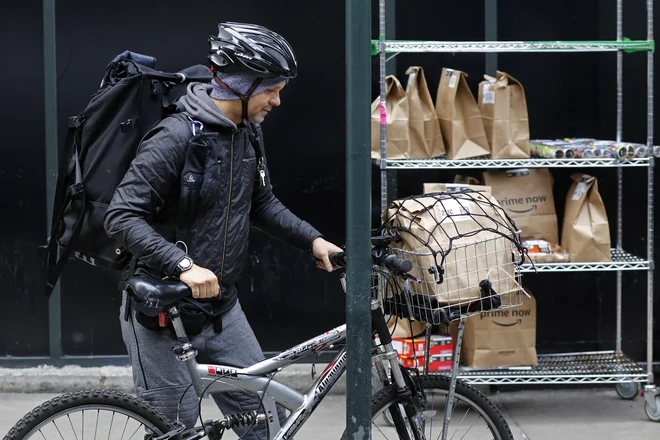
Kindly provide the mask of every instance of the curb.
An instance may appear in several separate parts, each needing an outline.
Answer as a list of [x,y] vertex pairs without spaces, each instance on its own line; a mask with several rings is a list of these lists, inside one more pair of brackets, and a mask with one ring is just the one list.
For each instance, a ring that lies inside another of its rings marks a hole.
[[[90,368],[77,366],[53,367],[51,365],[31,368],[0,368],[0,393],[50,393],[59,394],[88,389],[104,389],[134,393],[132,370],[130,366],[123,367],[111,366]],[[275,375],[275,379],[301,393],[306,392],[313,383],[311,364],[293,364]],[[346,394],[345,373],[330,391],[330,394],[341,395]],[[328,364],[316,364],[316,379]]]

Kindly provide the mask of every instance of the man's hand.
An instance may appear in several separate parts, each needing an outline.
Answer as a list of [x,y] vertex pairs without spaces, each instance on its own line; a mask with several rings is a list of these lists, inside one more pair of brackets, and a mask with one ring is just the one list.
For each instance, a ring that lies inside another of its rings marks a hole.
[[179,277],[180,280],[191,288],[193,298],[198,299],[202,299],[215,297],[219,295],[219,285],[217,277],[212,271],[193,264],[192,268],[181,273]]
[[343,252],[343,250],[337,246],[331,243],[320,237],[317,237],[312,243],[312,251],[313,255],[317,258],[316,264],[318,268],[327,270],[329,272],[333,272],[333,267],[329,259],[329,254]]

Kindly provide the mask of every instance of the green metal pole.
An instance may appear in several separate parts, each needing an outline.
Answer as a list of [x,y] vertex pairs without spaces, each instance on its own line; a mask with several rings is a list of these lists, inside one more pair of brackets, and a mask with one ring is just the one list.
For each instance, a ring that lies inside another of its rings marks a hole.
[[[497,0],[485,0],[485,31],[486,41],[497,41],[498,38],[497,33]],[[486,73],[495,78],[497,74],[498,54],[497,53],[486,53]]]
[[[57,180],[58,158],[57,105],[56,39],[55,4],[55,0],[43,0],[43,39],[44,73],[44,86],[45,144],[46,161],[47,223],[47,237],[50,233],[50,228],[52,220],[52,210],[54,199],[54,192]],[[56,364],[62,357],[61,337],[61,314],[60,289],[58,283],[52,293],[49,304],[49,341],[51,358]]]
[[370,409],[371,395],[371,300],[370,296],[371,278],[370,234],[371,226],[370,203],[371,189],[370,135],[370,100],[371,61],[370,56],[371,0],[346,0],[346,109],[347,148],[346,152],[347,180],[347,222],[346,226],[347,234],[346,246],[347,258],[347,303],[346,307],[347,323],[347,438],[358,440],[371,438],[371,413]]

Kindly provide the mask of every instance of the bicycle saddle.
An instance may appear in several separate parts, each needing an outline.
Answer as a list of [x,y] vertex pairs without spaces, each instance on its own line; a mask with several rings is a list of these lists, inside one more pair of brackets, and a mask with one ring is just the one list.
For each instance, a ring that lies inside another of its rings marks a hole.
[[143,309],[153,309],[154,314],[166,308],[170,305],[183,298],[192,294],[191,290],[187,285],[180,281],[170,280],[162,280],[146,274],[142,274],[129,277],[126,281],[126,288]]

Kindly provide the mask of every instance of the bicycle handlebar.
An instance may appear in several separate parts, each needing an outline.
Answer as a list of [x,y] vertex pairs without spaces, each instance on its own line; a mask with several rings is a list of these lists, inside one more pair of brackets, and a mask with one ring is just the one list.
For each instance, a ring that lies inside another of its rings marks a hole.
[[[375,264],[384,266],[391,271],[395,272],[406,273],[412,269],[412,262],[398,257],[394,255],[386,255],[381,257],[372,252],[372,259]],[[330,262],[336,267],[346,267],[346,252],[341,252],[339,253],[334,253],[329,255]]]

